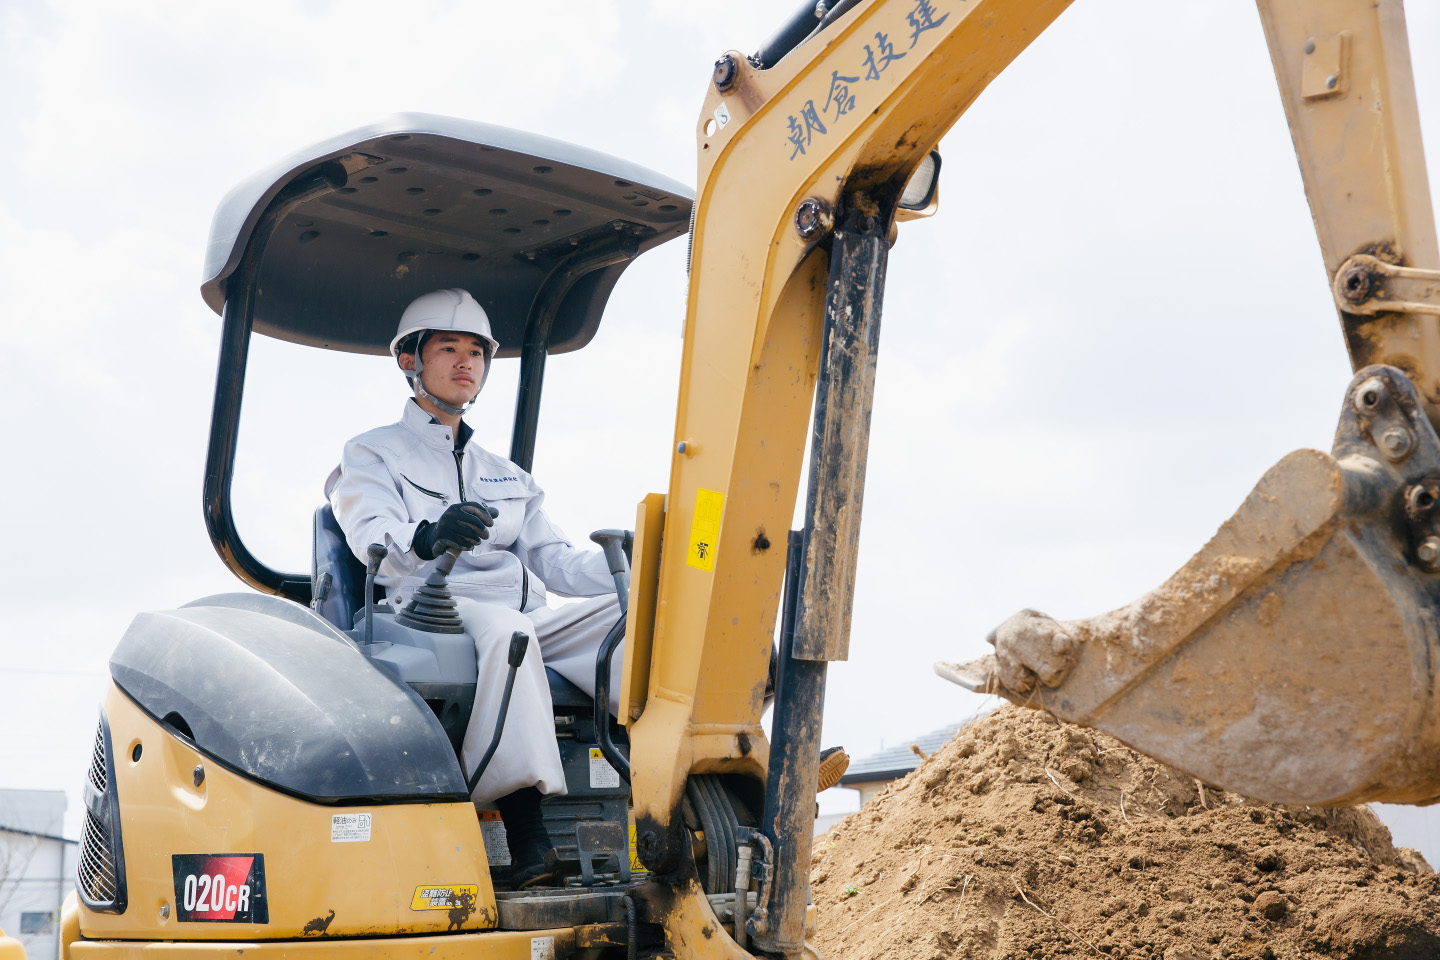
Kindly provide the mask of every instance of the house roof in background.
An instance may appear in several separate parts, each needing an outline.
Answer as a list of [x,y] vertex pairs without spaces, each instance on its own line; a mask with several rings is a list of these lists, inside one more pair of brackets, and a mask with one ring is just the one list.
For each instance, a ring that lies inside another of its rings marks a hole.
[[70,839],[54,834],[25,830],[4,826],[0,826],[0,833],[7,833],[22,836],[26,836],[35,837],[44,840],[51,840],[63,843],[72,844],[78,844],[79,841]]
[[0,789],[0,827],[16,832],[39,835],[60,836],[67,802],[65,791],[59,790]]
[[846,773],[839,781],[840,786],[853,786],[858,784],[889,781],[903,777],[919,765],[922,758],[913,751],[912,746],[917,747],[928,756],[949,742],[967,721],[963,721],[914,737],[905,739],[898,745],[852,762]]

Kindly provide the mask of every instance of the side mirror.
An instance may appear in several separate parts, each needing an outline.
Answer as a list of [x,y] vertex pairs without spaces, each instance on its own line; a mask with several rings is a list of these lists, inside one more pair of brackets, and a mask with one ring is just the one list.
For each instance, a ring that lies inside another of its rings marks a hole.
[[933,215],[938,207],[938,182],[941,165],[941,158],[938,151],[931,151],[915,169],[901,194],[895,220],[900,221],[912,220]]

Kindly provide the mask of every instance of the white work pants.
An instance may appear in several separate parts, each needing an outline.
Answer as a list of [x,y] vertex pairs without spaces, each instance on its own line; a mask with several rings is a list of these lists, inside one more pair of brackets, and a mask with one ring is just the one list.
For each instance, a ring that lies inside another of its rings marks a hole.
[[[527,786],[536,786],[543,795],[555,795],[567,792],[556,739],[553,709],[544,668],[548,666],[593,697],[598,648],[620,615],[617,597],[611,595],[524,613],[506,607],[457,597],[458,612],[476,647],[478,670],[476,699],[462,748],[463,770],[467,779],[492,741],[508,670],[507,658],[512,634],[519,630],[532,638],[517,675],[500,743],[471,798],[483,804]],[[619,677],[625,651],[623,641],[612,658],[611,709],[618,716]]]

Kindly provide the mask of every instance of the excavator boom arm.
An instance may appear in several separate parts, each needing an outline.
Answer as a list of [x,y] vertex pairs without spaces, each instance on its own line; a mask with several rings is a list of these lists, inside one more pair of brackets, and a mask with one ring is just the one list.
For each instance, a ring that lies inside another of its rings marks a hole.
[[[808,525],[797,650],[810,664],[845,658],[859,512],[886,238],[902,189],[945,132],[994,77],[1064,10],[1070,0],[872,0],[837,4],[823,29],[765,69],[735,51],[721,59],[697,123],[698,178],[684,343],[671,475],[662,520],[653,509],[643,518],[654,562],[646,566],[647,537],[638,537],[627,644],[627,672],[620,694],[629,714],[638,854],[676,893],[659,911],[677,955],[742,956],[733,939],[709,936],[715,924],[697,884],[686,876],[691,837],[680,816],[688,779],[700,773],[742,774],[761,781],[771,766],[812,778],[818,720],[787,761],[770,755],[759,719],[809,421],[825,354],[831,412],[812,461],[811,521]],[[792,877],[778,879],[756,943],[789,956],[800,949],[811,816],[790,803],[793,815],[770,859]],[[862,311],[867,322],[844,331],[826,323],[826,303],[843,312]],[[802,796],[806,788],[787,774],[782,795]],[[843,247],[855,251],[848,267],[832,252]]]
[[[769,777],[762,827],[735,829],[762,891],[746,929],[762,951],[799,957],[809,822],[795,780],[813,768],[819,721],[777,712],[774,752],[759,727],[766,673],[810,415],[815,410],[806,528],[797,543],[797,614],[781,654],[782,700],[799,698],[818,711],[826,662],[845,658],[885,257],[900,195],[934,145],[992,80],[1068,6],[1068,0],[839,0],[805,41],[779,43],[753,59],[731,52],[718,62],[696,129],[699,170],[683,358],[669,491],[642,504],[622,700],[630,727],[639,855],[672,892],[653,906],[677,955],[742,956],[742,946],[722,936],[689,866],[693,835],[681,818],[689,780],[700,773]],[[1036,614],[997,632],[997,660],[944,668],[948,676],[1104,729],[1209,781],[1302,802],[1347,802],[1375,794],[1413,800],[1440,795],[1440,736],[1430,666],[1440,655],[1427,549],[1440,570],[1440,521],[1419,504],[1440,501],[1440,446],[1430,422],[1440,404],[1437,257],[1402,10],[1398,0],[1260,0],[1261,12],[1351,358],[1362,374],[1351,387],[1335,453],[1287,457],[1216,539],[1160,591],[1110,618],[1063,625]],[[1394,706],[1369,722],[1364,758],[1319,776],[1348,733],[1343,723],[1320,729],[1306,721],[1317,705],[1365,706],[1386,695]],[[1305,734],[1320,731],[1318,749],[1305,750]]]
[[1259,0],[1258,4],[1325,265],[1334,293],[1353,370],[1380,363],[1401,368],[1419,389],[1432,422],[1440,422],[1440,310],[1440,260],[1421,138],[1420,123],[1402,0]]

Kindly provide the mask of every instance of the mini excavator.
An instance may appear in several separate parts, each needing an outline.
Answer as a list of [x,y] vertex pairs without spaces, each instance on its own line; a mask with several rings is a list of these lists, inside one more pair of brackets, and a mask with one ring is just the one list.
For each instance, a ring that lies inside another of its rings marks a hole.
[[[224,322],[204,492],[207,529],[222,559],[251,589],[136,617],[114,653],[89,773],[77,896],[62,913],[65,960],[553,958],[813,956],[808,878],[826,664],[846,658],[885,267],[899,223],[936,212],[939,140],[990,81],[1066,8],[1068,0],[809,0],[760,51],[718,59],[697,121],[698,191],[611,156],[481,123],[405,114],[304,149],[229,192],[214,217],[201,294]],[[1282,460],[1211,543],[1163,588],[1112,616],[1067,624],[1027,611],[997,629],[993,658],[940,667],[951,678],[1104,730],[1211,783],[1258,797],[1315,804],[1439,798],[1440,439],[1440,270],[1399,0],[1259,0],[1275,66],[1356,376],[1346,395],[1334,453],[1302,452]],[[311,575],[276,572],[244,547],[232,518],[230,493],[248,348],[253,333],[323,349],[382,355],[403,304],[435,287],[472,288],[520,370],[510,458],[530,467],[547,355],[585,347],[622,272],[643,251],[687,234],[692,252],[670,485],[640,500],[632,531],[600,531],[626,615],[599,652],[598,677],[624,637],[620,687],[588,697],[553,677],[552,698],[569,793],[546,802],[546,826],[572,873],[561,886],[509,891],[502,832],[471,804],[454,748],[474,699],[475,661],[453,620],[441,558],[419,603],[394,611],[371,588],[380,557],[351,555],[325,506],[315,512]],[[778,634],[772,725],[761,725],[773,638]],[[789,531],[803,474],[807,477],[803,530]]]

